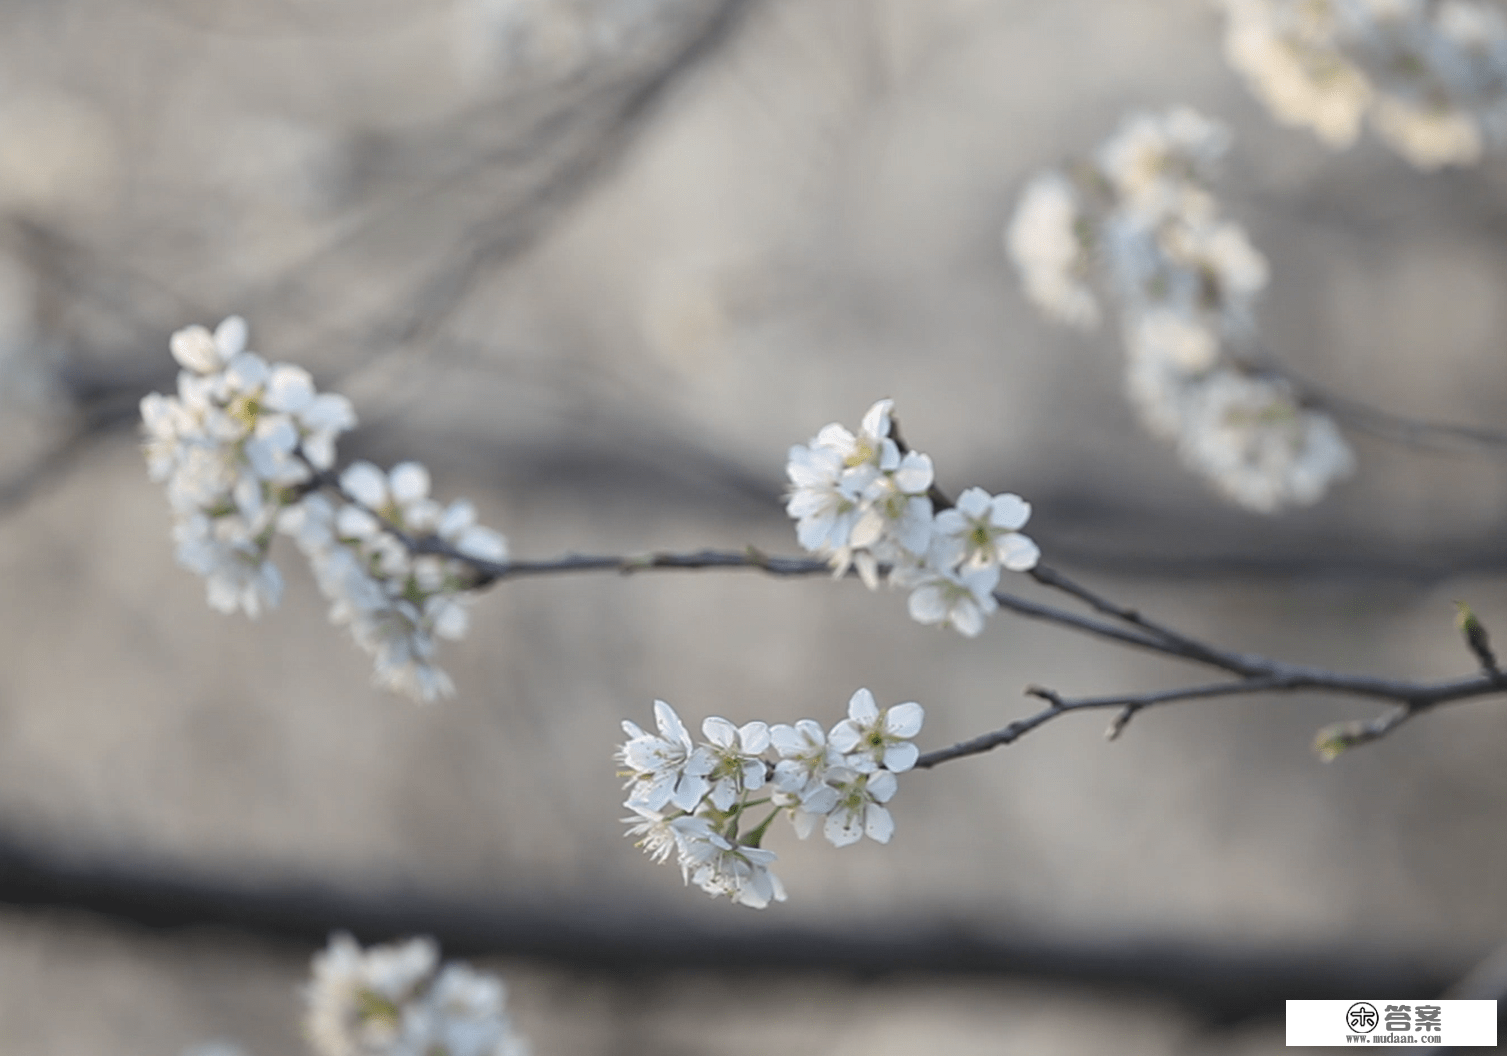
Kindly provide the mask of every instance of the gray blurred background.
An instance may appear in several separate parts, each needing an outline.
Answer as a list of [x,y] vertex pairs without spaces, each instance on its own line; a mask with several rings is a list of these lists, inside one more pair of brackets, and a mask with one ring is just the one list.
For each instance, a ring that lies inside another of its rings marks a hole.
[[922,749],[943,746],[1031,711],[1027,682],[1087,696],[1176,686],[1200,674],[1002,614],[973,642],[911,623],[902,595],[734,572],[550,578],[499,585],[475,606],[471,636],[442,653],[460,693],[429,708],[370,689],[369,661],[325,621],[325,604],[290,550],[283,608],[258,622],[217,616],[171,554],[168,509],[136,450],[135,400],[172,384],[171,330],[242,312],[256,348],[351,396],[362,422],[341,455],[428,463],[440,497],[469,496],[521,557],[711,546],[796,551],[780,501],[786,448],[893,395],[909,441],[935,458],[942,487],[1020,491],[1036,505],[1031,531],[1052,564],[1210,640],[1295,661],[1416,678],[1467,674],[1473,665],[1451,624],[1455,597],[1507,636],[1501,453],[1447,455],[1355,436],[1361,470],[1318,508],[1271,520],[1228,508],[1138,427],[1121,395],[1118,339],[1058,331],[1026,305],[999,247],[1016,191],[1035,170],[1099,143],[1128,109],[1187,102],[1236,129],[1221,194],[1274,267],[1259,320],[1268,343],[1304,377],[1409,417],[1495,425],[1506,395],[1507,167],[1422,176],[1371,143],[1339,156],[1270,120],[1221,60],[1219,16],[1198,0],[14,0],[0,6],[0,519],[0,1051],[21,1056],[170,1056],[219,1037],[256,1056],[300,1053],[297,987],[325,930],[425,927],[508,976],[519,1028],[550,1054],[1274,1052],[1282,1046],[1280,998],[1447,986],[1507,939],[1507,713],[1494,701],[1447,708],[1327,767],[1308,748],[1315,730],[1371,706],[1302,696],[1182,705],[1144,714],[1112,745],[1099,715],[1062,720],[1009,748],[902,780],[894,843],[835,849],[774,830],[790,902],[759,913],[708,899],[624,841],[612,755],[623,716],[645,723],[658,696],[688,719],[836,720],[855,687],[927,707]]

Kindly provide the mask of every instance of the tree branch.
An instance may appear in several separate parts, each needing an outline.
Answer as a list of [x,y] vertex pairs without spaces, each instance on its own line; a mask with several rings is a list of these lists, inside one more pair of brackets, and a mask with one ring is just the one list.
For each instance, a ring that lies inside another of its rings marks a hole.
[[996,978],[1024,978],[1156,996],[1214,1024],[1281,1015],[1283,999],[1341,997],[1356,993],[1437,994],[1465,972],[1452,957],[1415,949],[1378,957],[1375,950],[1260,949],[1224,944],[1190,944],[1149,937],[1090,940],[1008,935],[966,920],[849,921],[837,926],[790,923],[755,929],[613,902],[616,890],[565,896],[558,890],[523,891],[502,884],[503,897],[478,898],[435,890],[340,886],[307,878],[228,876],[188,868],[181,862],[145,858],[113,859],[35,845],[0,827],[0,905],[26,909],[65,908],[154,936],[190,934],[209,926],[277,945],[304,959],[335,931],[350,931],[365,943],[418,934],[434,936],[451,956],[523,956],[579,972],[625,980],[696,971],[724,973],[828,973],[862,979],[893,972]]
[[[992,595],[1001,608],[1112,642],[1237,675],[1239,680],[1170,689],[1138,695],[1067,699],[1049,688],[1030,686],[1025,692],[1049,702],[1047,707],[1002,728],[921,756],[916,766],[924,769],[1003,746],[1071,711],[1120,709],[1106,733],[1115,740],[1135,714],[1146,708],[1174,702],[1303,690],[1381,700],[1398,706],[1378,718],[1335,724],[1320,731],[1313,746],[1328,760],[1350,748],[1380,739],[1414,716],[1442,704],[1507,692],[1507,674],[1498,668],[1480,623],[1462,606],[1461,625],[1482,668],[1478,675],[1425,683],[1333,671],[1220,648],[1141,614],[1138,609],[1120,604],[1046,566],[1038,565],[1027,573],[1040,585],[1066,594],[1110,620],[1096,619],[999,591]],[[441,556],[472,568],[474,589],[517,577],[607,571],[629,574],[660,570],[749,569],[784,578],[830,573],[830,563],[820,558],[769,556],[751,545],[740,551],[701,550],[689,552],[655,551],[637,555],[568,555],[546,560],[493,562],[468,555],[436,535],[412,536],[344,493],[334,470],[315,473],[302,490],[332,489],[371,515],[412,553]]]

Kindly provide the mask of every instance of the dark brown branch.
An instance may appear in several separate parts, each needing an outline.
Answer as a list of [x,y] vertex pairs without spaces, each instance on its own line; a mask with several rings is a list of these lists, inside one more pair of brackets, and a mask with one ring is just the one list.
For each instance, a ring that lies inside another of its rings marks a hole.
[[860,918],[829,927],[790,922],[753,929],[629,905],[621,891],[580,892],[574,898],[555,890],[523,890],[501,883],[492,897],[478,898],[432,890],[356,888],[296,877],[215,875],[168,860],[95,856],[39,846],[0,829],[0,905],[27,910],[59,907],[155,936],[191,934],[208,926],[259,939],[304,959],[337,931],[351,931],[364,943],[422,934],[435,936],[448,955],[525,957],[615,979],[681,978],[685,971],[833,973],[864,979],[891,972],[1025,978],[1158,996],[1214,1023],[1281,1014],[1285,998],[1341,998],[1358,993],[1437,994],[1466,970],[1423,950],[1378,957],[1375,951],[1295,948],[1284,951],[1170,942],[1153,935],[1099,940],[997,933],[968,920],[864,921]]
[[1117,604],[1082,586],[1047,566],[1038,565],[1027,573],[1040,584],[1064,592],[1086,603],[1098,611],[1149,633],[1183,658],[1197,660],[1245,676],[1262,673],[1265,661],[1258,657],[1249,657],[1209,645],[1143,616],[1138,610]]

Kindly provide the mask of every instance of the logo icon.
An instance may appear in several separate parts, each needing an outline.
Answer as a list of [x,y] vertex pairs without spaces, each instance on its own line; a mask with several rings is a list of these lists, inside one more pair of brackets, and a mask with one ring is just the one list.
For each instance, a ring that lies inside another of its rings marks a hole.
[[1351,1005],[1346,1013],[1346,1024],[1354,1033],[1370,1033],[1378,1026],[1379,1016],[1376,1007],[1368,1002],[1361,1001]]

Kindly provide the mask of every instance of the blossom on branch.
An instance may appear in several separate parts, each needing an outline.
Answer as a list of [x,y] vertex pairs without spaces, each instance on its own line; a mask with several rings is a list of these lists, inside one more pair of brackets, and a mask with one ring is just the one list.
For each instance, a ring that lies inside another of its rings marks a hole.
[[1287,505],[1313,503],[1333,479],[1350,473],[1354,465],[1351,452],[1330,417],[1300,405],[1286,381],[1221,371],[1199,387],[1187,413],[1194,425],[1184,433],[1182,455],[1189,464],[1201,468],[1238,502],[1251,509],[1270,513]]
[[792,483],[786,510],[797,520],[797,539],[807,550],[826,555],[839,576],[853,567],[872,590],[884,582],[914,590],[909,611],[920,623],[949,625],[971,638],[983,629],[983,617],[996,608],[992,594],[1002,569],[1025,572],[1036,565],[1040,553],[1034,542],[1020,532],[1030,515],[1030,504],[1012,493],[992,496],[982,488],[967,488],[954,508],[934,509],[934,470],[931,457],[913,450],[902,450],[892,433],[893,400],[880,400],[870,408],[857,435],[835,423],[824,427],[809,444],[792,446],[786,471]]
[[893,772],[902,772],[912,768],[920,753],[910,740],[919,732],[925,714],[919,703],[909,702],[880,710],[871,691],[865,688],[855,692],[849,702],[848,717],[835,725],[830,734],[830,746],[843,757],[843,763],[861,772],[868,772],[883,768]]
[[243,611],[253,617],[279,603],[282,576],[268,555],[279,512],[297,502],[314,469],[296,454],[303,442],[332,450],[334,436],[355,426],[355,415],[344,397],[314,394],[301,369],[285,364],[270,364],[246,348],[247,328],[244,320],[232,315],[211,332],[199,325],[176,332],[171,339],[171,351],[181,367],[176,396],[151,393],[140,401],[149,477],[166,485],[175,521],[173,532],[179,563],[205,578],[209,605],[222,612]]
[[663,701],[656,700],[654,706],[658,736],[647,733],[629,720],[624,720],[622,725],[629,738],[617,755],[617,760],[626,767],[625,774],[631,791],[625,806],[658,812],[668,805],[682,811],[693,811],[712,787],[706,776],[716,764],[715,754],[710,747],[695,748],[688,732],[672,707]]
[[[777,856],[760,845],[771,823],[784,813],[802,840],[820,827],[833,846],[846,846],[867,835],[883,844],[893,836],[894,822],[886,806],[897,789],[895,774],[913,768],[919,754],[910,739],[919,732],[925,715],[920,705],[912,702],[881,709],[868,689],[859,689],[849,701],[848,716],[826,731],[815,720],[803,719],[793,725],[750,722],[739,728],[721,717],[709,717],[702,726],[707,741],[697,746],[671,706],[655,701],[657,736],[628,721],[622,723],[628,738],[615,755],[629,791],[627,833],[657,863],[675,856],[685,881],[709,893],[758,909],[786,898],[784,887],[770,868]],[[769,806],[762,818],[751,824],[750,811]],[[781,757],[773,763],[765,757],[771,748]]]
[[[1066,272],[1049,282],[1043,272],[1046,254],[1020,233],[1044,227],[1050,212],[1059,230],[1070,219],[1073,239],[1095,252],[1072,258],[1072,282],[1081,283],[1094,262],[1119,316],[1126,354],[1126,395],[1148,430],[1175,446],[1184,463],[1230,500],[1263,514],[1315,502],[1353,469],[1353,456],[1333,420],[1311,408],[1301,408],[1290,384],[1284,398],[1303,427],[1299,439],[1279,415],[1246,416],[1238,439],[1220,424],[1228,417],[1214,411],[1234,390],[1274,389],[1250,367],[1255,303],[1269,280],[1269,266],[1240,225],[1222,216],[1208,183],[1231,138],[1224,127],[1183,106],[1160,113],[1130,115],[1088,162],[1037,177],[1028,187],[1007,230],[1007,245],[1029,297],[1049,314],[1075,322],[1045,290],[1068,281]],[[982,616],[968,600],[966,578],[939,573],[929,580],[929,593],[912,606],[919,618],[973,627]],[[1063,207],[1047,210],[1043,188],[1060,187],[1050,194],[1074,204],[1070,218]]]
[[403,462],[388,472],[361,461],[334,475],[336,438],[356,425],[354,412],[344,396],[317,393],[308,372],[288,364],[270,364],[246,348],[247,326],[239,317],[230,317],[212,331],[193,325],[172,335],[171,351],[181,366],[176,397],[152,393],[141,402],[149,476],[167,485],[179,563],[206,578],[209,603],[217,610],[255,615],[279,602],[283,580],[269,553],[275,534],[289,534],[308,559],[320,588],[331,603],[330,620],[348,627],[357,644],[374,657],[377,684],[428,701],[453,692],[453,683],[434,662],[437,639],[460,639],[467,631],[466,595],[480,580],[477,563],[505,563],[507,544],[501,535],[476,523],[475,508],[462,499],[444,507],[429,496],[430,475],[419,462]]

